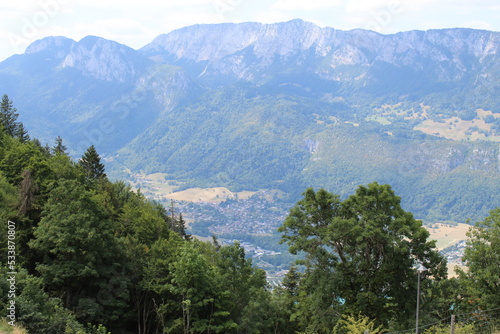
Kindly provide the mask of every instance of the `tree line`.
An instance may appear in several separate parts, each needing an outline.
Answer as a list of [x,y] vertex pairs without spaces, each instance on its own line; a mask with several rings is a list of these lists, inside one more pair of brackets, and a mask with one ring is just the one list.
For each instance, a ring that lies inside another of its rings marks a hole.
[[[16,322],[26,327],[29,333],[184,333],[362,333],[368,329],[371,333],[401,330],[414,327],[417,287],[417,265],[422,263],[428,270],[422,280],[420,317],[423,324],[445,318],[457,312],[472,312],[482,317],[481,311],[500,307],[500,209],[492,210],[490,216],[471,229],[464,259],[467,269],[458,271],[458,278],[447,279],[446,259],[441,256],[421,223],[401,207],[401,200],[388,185],[374,183],[360,187],[345,200],[323,189],[307,189],[288,215],[279,230],[291,253],[304,252],[305,259],[291,266],[280,287],[272,289],[267,284],[265,271],[254,267],[239,244],[221,245],[215,236],[211,242],[203,242],[188,234],[181,215],[175,216],[122,181],[110,182],[95,146],[89,147],[77,161],[70,158],[62,139],[58,136],[52,148],[30,138],[18,118],[12,102],[5,94],[0,108],[0,221],[2,231],[7,231],[7,221],[15,221],[17,259]],[[7,262],[2,260],[0,271],[0,304],[8,304]],[[7,233],[0,233],[0,252],[7,255]],[[479,322],[468,327],[479,333],[482,329]]]

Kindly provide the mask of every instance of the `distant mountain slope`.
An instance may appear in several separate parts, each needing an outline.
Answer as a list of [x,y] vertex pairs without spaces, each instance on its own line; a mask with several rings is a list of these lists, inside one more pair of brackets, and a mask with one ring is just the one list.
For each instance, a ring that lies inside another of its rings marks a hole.
[[[340,194],[349,194],[358,184],[376,181],[392,184],[409,210],[426,220],[449,220],[482,219],[494,206],[500,206],[500,91],[499,32],[470,29],[450,29],[404,32],[387,36],[364,30],[341,31],[298,20],[273,24],[247,23],[190,26],[160,36],[139,50],[97,37],[89,36],[77,42],[63,37],[50,37],[33,43],[24,54],[11,57],[0,64],[0,91],[9,95],[20,112],[22,121],[34,135],[50,142],[60,134],[76,156],[93,143],[105,157],[111,174],[117,175],[126,169],[168,173],[171,178],[186,181],[185,186],[227,186],[233,191],[269,188],[285,190],[293,203],[307,186],[323,187]],[[443,139],[458,138],[463,141]]]
[[101,151],[111,152],[121,147],[152,124],[161,111],[167,108],[186,95],[187,87],[191,81],[181,68],[173,66],[159,66],[133,49],[121,44],[89,35],[78,42],[62,37],[49,37],[38,41],[29,46],[24,54],[11,57],[0,64],[0,91],[7,93],[21,112],[21,117],[30,130],[43,140],[52,141],[58,134],[67,140],[68,147],[80,152],[93,143],[101,147]]
[[[419,218],[464,221],[463,217],[478,217],[492,207],[500,205],[498,196],[500,181],[500,152],[498,142],[468,142],[444,140],[390,124],[385,126],[365,121],[355,124],[336,121],[318,121],[318,115],[348,119],[325,103],[320,103],[311,98],[256,94],[252,86],[236,84],[200,97],[199,102],[164,115],[156,124],[120,152],[120,158],[128,162],[128,166],[149,173],[160,171],[171,174],[171,178],[188,181],[188,185],[207,187],[223,185],[235,190],[281,189],[292,195],[288,200],[294,200],[307,186],[324,187],[346,195],[359,184],[366,184],[374,180],[393,185],[404,201]],[[389,135],[387,130],[392,130],[396,135]]]

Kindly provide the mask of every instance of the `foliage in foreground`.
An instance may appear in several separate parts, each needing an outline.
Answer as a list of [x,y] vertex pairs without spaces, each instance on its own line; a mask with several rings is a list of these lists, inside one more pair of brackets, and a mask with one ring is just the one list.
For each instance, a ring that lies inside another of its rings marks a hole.
[[[450,326],[448,325],[436,325],[424,331],[424,334],[449,334],[450,332]],[[460,324],[456,324],[455,327],[455,334],[466,334],[475,333],[475,329],[473,324],[466,324],[464,325]]]
[[365,334],[367,330],[369,334],[381,334],[387,332],[380,326],[376,327],[375,321],[366,316],[360,314],[356,316],[348,315],[343,315],[342,317],[333,328],[333,334]]
[[[61,138],[57,138],[55,148],[43,147],[36,139],[30,140],[24,132],[10,132],[5,126],[0,132],[0,222],[2,231],[6,231],[8,220],[16,225],[16,321],[32,333],[48,334],[161,333],[319,333],[369,331],[399,330],[413,327],[415,314],[416,277],[415,262],[423,263],[428,269],[421,286],[422,325],[445,319],[455,312],[476,314],[482,322],[498,319],[498,314],[482,312],[500,307],[499,263],[500,209],[493,210],[488,218],[471,229],[464,260],[469,270],[460,272],[459,279],[445,279],[445,263],[419,221],[402,209],[399,199],[389,185],[372,184],[361,186],[345,200],[323,189],[316,191],[310,188],[290,211],[280,230],[292,253],[302,251],[307,255],[303,262],[291,267],[281,286],[271,291],[267,285],[264,272],[254,267],[241,246],[202,242],[192,238],[186,233],[182,217],[168,212],[159,204],[151,201],[122,182],[109,182],[95,147],[90,147],[78,163],[67,155]],[[8,271],[3,260],[0,269],[0,305],[6,305],[9,287],[5,276]],[[0,252],[7,255],[7,233],[0,233]],[[16,126],[11,129],[21,129],[15,117],[3,117]]]
[[415,308],[414,302],[408,300],[407,295],[416,295],[416,263],[423,263],[436,282],[444,279],[446,274],[446,262],[435,248],[435,241],[428,241],[429,233],[412,215],[401,208],[399,199],[389,186],[373,183],[367,186],[359,186],[355,193],[342,202],[338,196],[321,189],[316,192],[312,189],[307,189],[302,200],[294,207],[279,230],[283,233],[283,242],[287,242],[292,253],[302,251],[306,253],[305,273],[300,283],[303,295],[299,294],[298,311],[308,315],[309,320],[303,322],[304,329],[314,330],[324,332],[331,328],[339,318],[339,314],[360,312],[372,319],[376,319],[379,324],[387,325],[391,322],[404,323],[412,316]]

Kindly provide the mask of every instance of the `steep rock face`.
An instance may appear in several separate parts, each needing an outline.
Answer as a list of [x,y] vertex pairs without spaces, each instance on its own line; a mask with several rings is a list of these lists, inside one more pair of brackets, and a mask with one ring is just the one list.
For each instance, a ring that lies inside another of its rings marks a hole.
[[[158,62],[178,63],[184,65],[194,64],[192,74],[210,76],[231,75],[234,79],[261,80],[266,78],[265,71],[276,72],[276,68],[280,68],[284,73],[292,68],[297,71],[315,74],[330,80],[344,81],[363,78],[367,81],[371,75],[370,68],[377,64],[384,64],[399,68],[408,68],[414,71],[425,71],[429,78],[435,81],[455,81],[463,79],[472,70],[478,70],[483,66],[496,66],[494,61],[498,56],[499,46],[498,39],[500,33],[468,29],[452,29],[421,31],[412,31],[389,35],[383,35],[364,30],[340,31],[328,27],[322,28],[308,22],[294,20],[289,22],[272,24],[245,23],[239,24],[199,25],[183,28],[158,37],[139,51]],[[357,69],[346,70],[345,66]]]
[[130,95],[137,97],[135,101],[139,103],[150,97],[158,107],[159,106],[158,110],[162,112],[166,112],[170,111],[190,95],[195,94],[199,91],[199,87],[192,79],[182,68],[174,66],[163,65],[149,68],[137,81],[134,92]]
[[[33,42],[26,50],[25,54],[17,57],[18,61],[22,61],[29,58],[31,63],[35,60],[42,64],[42,69],[74,69],[87,77],[110,82],[129,83],[139,77],[153,62],[131,48],[116,42],[93,36],[88,36],[77,42],[71,39],[63,37],[49,37]],[[26,67],[24,64],[19,67]]]
[[314,45],[319,52],[323,52],[323,48],[329,48],[331,43],[331,35],[337,32],[344,33],[331,28],[321,28],[311,23],[298,20],[288,22],[271,24],[251,23],[234,24],[230,23],[212,25],[208,24],[189,26],[158,37],[139,51],[151,57],[164,55],[174,59],[188,59],[197,62],[212,60],[216,61],[233,54],[240,52],[251,45],[254,55],[258,58],[269,58],[275,55],[288,56],[307,50]]
[[121,44],[101,38],[92,36],[87,36],[77,43],[73,44],[71,49],[60,65],[61,68],[71,67],[80,70],[86,75],[93,77],[100,80],[111,81],[126,82],[134,79],[143,72],[150,62],[136,53],[133,49]]

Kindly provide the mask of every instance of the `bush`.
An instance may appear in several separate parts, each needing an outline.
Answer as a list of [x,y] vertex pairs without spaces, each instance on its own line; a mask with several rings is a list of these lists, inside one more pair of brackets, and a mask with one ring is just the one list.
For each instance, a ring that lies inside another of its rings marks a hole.
[[476,111],[468,110],[463,110],[459,112],[458,113],[458,117],[463,120],[466,121],[471,121],[478,116]]
[[484,118],[485,123],[493,123],[497,120],[496,119],[493,115],[490,114],[488,115]]
[[380,327],[376,327],[375,320],[372,320],[368,317],[360,314],[356,316],[348,315],[343,315],[341,320],[339,320],[333,329],[333,334],[364,334],[367,329],[370,334],[380,334],[388,332]]
[[[423,332],[425,334],[449,334],[450,332],[450,325],[435,325],[428,329]],[[456,324],[455,327],[455,334],[470,334],[475,332],[475,329],[473,324],[468,324],[464,325],[460,324]]]
[[[42,279],[28,274],[25,269],[20,269],[16,277],[16,281],[19,294],[16,298],[16,312],[17,310],[16,329],[20,332],[14,331],[10,332],[13,334],[22,334],[27,333],[48,334],[59,334],[63,333],[68,334],[98,334],[107,333],[105,328],[102,326],[86,328],[76,320],[74,314],[63,306],[59,298],[50,297],[44,290],[44,285]],[[6,282],[6,267],[0,269],[0,279]],[[3,323],[0,322],[0,329],[4,331]],[[0,291],[1,292],[6,288],[2,285]],[[24,328],[18,326],[23,325]],[[6,295],[6,293],[1,294]]]

